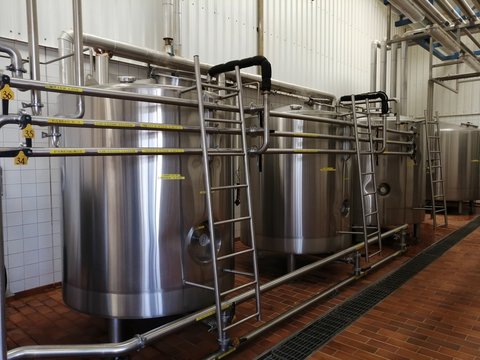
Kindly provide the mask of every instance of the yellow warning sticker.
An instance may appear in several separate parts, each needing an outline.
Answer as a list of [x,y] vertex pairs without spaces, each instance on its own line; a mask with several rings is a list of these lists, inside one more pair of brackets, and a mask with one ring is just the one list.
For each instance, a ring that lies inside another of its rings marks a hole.
[[321,170],[319,171],[324,172],[335,172],[336,170],[336,168],[332,167],[324,167],[319,169]]
[[102,149],[98,150],[99,155],[100,154],[137,154],[138,152],[138,150],[134,149]]
[[83,149],[52,149],[54,150],[50,150],[50,154],[55,155],[74,155],[85,154],[86,151]]
[[171,129],[176,130],[180,130],[184,128],[184,127],[180,125],[164,124],[157,124],[151,123],[153,124],[147,124],[143,123],[139,126],[143,128],[160,129],[164,129],[168,130]]
[[72,119],[54,118],[48,118],[47,121],[49,124],[66,125],[83,125],[85,121],[77,119]]
[[159,179],[164,180],[184,180],[185,178],[186,177],[180,174],[163,174],[159,176]]
[[94,124],[95,126],[104,127],[130,127],[132,128],[136,126],[136,125],[132,123],[122,122],[104,121],[95,121]]
[[185,151],[184,149],[166,148],[151,148],[147,149],[142,149],[142,153],[154,153],[158,154],[175,153],[184,153]]
[[19,151],[19,152],[15,158],[14,159],[14,164],[17,165],[28,165],[28,158],[23,151]]
[[14,100],[15,96],[14,93],[8,84],[5,84],[3,88],[0,91],[0,98],[3,100]]
[[22,131],[22,136],[27,139],[31,139],[35,138],[35,130],[31,124],[27,124],[25,128]]
[[78,87],[61,85],[45,85],[45,89],[58,91],[71,92],[82,93],[83,91],[83,89]]

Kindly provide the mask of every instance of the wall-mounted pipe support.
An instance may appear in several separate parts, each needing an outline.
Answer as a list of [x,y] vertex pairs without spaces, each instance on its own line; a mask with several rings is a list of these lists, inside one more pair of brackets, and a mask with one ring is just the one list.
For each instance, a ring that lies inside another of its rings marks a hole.
[[10,57],[11,63],[6,69],[12,72],[12,76],[14,77],[23,78],[23,73],[27,72],[26,71],[23,66],[23,62],[22,57],[20,53],[16,48],[9,46],[5,44],[0,44],[0,52],[5,53]]

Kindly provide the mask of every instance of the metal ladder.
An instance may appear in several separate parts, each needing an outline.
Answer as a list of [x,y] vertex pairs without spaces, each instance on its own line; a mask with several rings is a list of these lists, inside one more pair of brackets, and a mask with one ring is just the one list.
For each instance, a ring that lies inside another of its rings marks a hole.
[[425,120],[425,130],[427,153],[427,163],[429,171],[429,175],[431,196],[431,216],[434,230],[438,226],[436,214],[444,213],[444,222],[441,226],[449,227],[448,226],[447,206],[445,196],[445,191],[443,175],[443,167],[441,157],[440,134],[438,115],[437,113],[430,121],[426,115]]
[[[362,216],[362,221],[361,232],[353,232],[363,236],[365,253],[365,261],[369,262],[370,257],[380,254],[382,250],[381,227],[380,223],[376,181],[375,172],[375,152],[373,135],[372,130],[372,114],[369,100],[365,98],[365,109],[366,127],[360,127],[358,123],[357,108],[355,99],[355,95],[351,95],[351,101],[353,122],[355,134],[355,138],[357,162],[357,168],[359,180]],[[378,251],[371,254],[369,252],[369,240],[378,236]],[[366,201],[368,197],[370,199],[372,211],[367,213],[366,206]],[[367,225],[373,215],[375,226],[371,226]],[[366,144],[367,149],[362,151],[361,144]],[[362,166],[362,159],[366,158],[365,167]],[[368,186],[369,179],[371,186]]]
[[[255,239],[250,188],[250,180],[248,162],[248,151],[246,141],[246,130],[242,97],[242,85],[240,71],[237,65],[235,69],[236,77],[236,87],[219,86],[202,82],[199,58],[195,55],[194,60],[196,85],[201,132],[201,142],[208,217],[210,244],[216,244],[214,227],[221,225],[248,222],[250,230],[251,245],[246,249],[232,252],[218,257],[216,247],[212,245],[211,252],[213,275],[213,288],[201,284],[184,281],[185,284],[196,286],[213,290],[215,295],[215,299],[218,340],[221,345],[228,346],[225,342],[229,340],[225,332],[231,328],[253,318],[260,319],[260,292],[257,257],[257,251],[255,245]],[[245,177],[245,184],[212,185],[209,170],[209,158],[213,156],[234,156],[242,157]],[[225,191],[235,191],[239,189],[244,189],[246,193],[247,213],[243,216],[220,220],[215,220],[213,216],[212,201],[212,192]],[[241,290],[247,291],[253,289],[256,305],[254,312],[231,324],[224,324],[222,316],[222,299],[227,295]],[[225,92],[224,98],[237,98],[239,120],[214,118],[206,116],[203,97],[205,88],[211,88]],[[241,127],[241,149],[227,149],[219,150],[208,147],[207,140],[206,124],[211,122],[228,124]],[[248,254],[252,257],[253,272],[249,273],[232,269],[222,268],[222,262],[235,257]],[[251,281],[222,292],[219,283],[219,275],[221,271],[248,277]]]

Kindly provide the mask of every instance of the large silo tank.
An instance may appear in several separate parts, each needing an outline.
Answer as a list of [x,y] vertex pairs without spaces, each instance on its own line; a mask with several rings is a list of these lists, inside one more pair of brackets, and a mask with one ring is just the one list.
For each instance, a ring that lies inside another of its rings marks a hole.
[[444,122],[439,122],[440,134],[440,141],[442,160],[445,197],[446,201],[471,201],[480,199],[480,173],[479,169],[480,163],[480,130],[476,127],[470,124],[457,125]]
[[[287,254],[313,254],[333,252],[351,245],[351,236],[347,234],[340,234],[339,231],[350,231],[351,222],[349,213],[351,184],[350,175],[351,161],[347,155],[335,154],[267,154],[262,156],[262,165],[260,170],[256,159],[251,161],[251,175],[253,210],[255,224],[256,244],[259,249],[279,252]],[[304,133],[316,133],[334,135],[344,135],[349,131],[349,127],[342,127],[330,124],[285,118],[271,118],[269,123],[272,130],[277,131]],[[282,137],[271,137],[271,148],[284,149],[349,149],[349,142],[322,139]],[[313,109],[307,106],[293,105],[274,110],[287,113],[335,118],[335,113]],[[248,241],[248,232],[242,227],[242,240]]]
[[[214,303],[213,291],[183,285],[183,280],[212,285],[210,246],[205,225],[207,221],[202,162],[201,156],[172,155],[168,156],[124,156],[120,157],[66,158],[64,170],[64,233],[65,238],[63,290],[65,302],[73,308],[93,315],[118,318],[151,318],[183,313]],[[65,129],[65,146],[69,147],[200,148],[200,135],[164,132],[119,130]],[[116,122],[132,121],[174,125],[199,125],[197,109],[149,103],[86,97],[86,117]],[[182,87],[171,85],[155,85],[130,83],[113,85],[106,88],[121,91],[149,95],[179,97]],[[215,156],[210,163],[212,182],[216,184],[231,184],[230,159]],[[232,218],[230,201],[227,191],[213,194],[214,218],[219,219]],[[230,226],[220,226],[215,229],[220,254],[231,252],[232,236]],[[220,136],[209,136],[212,146],[228,147],[230,139]],[[231,287],[234,279],[228,274],[221,274],[222,289]]]
[[[387,122],[387,128],[391,130],[412,131],[416,134],[412,137],[397,133],[387,132],[387,140],[394,142],[402,142],[414,140],[414,147],[392,143],[387,145],[386,152],[375,157],[375,176],[377,187],[377,197],[379,209],[379,218],[381,226],[385,227],[406,224],[419,224],[424,221],[425,179],[426,170],[424,164],[425,160],[424,129],[420,123],[411,121],[408,117],[401,118],[399,122],[393,117],[388,117]],[[361,198],[361,191],[356,170],[354,176],[354,200],[353,205],[354,225],[362,225]],[[375,210],[372,201],[368,201],[370,196],[366,196],[365,210],[368,214]],[[387,154],[391,152],[404,152],[414,150],[414,156],[405,155]],[[366,169],[368,160],[365,155],[361,160],[364,162],[361,168]],[[367,174],[366,189],[370,188],[371,177]],[[366,148],[367,144],[362,142],[362,148]],[[366,225],[376,225],[370,222]]]

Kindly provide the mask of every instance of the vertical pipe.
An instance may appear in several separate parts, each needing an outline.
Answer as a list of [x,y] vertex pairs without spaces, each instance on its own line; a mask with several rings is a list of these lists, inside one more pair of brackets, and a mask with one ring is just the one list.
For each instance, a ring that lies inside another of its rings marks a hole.
[[162,6],[163,10],[163,22],[164,38],[163,36],[164,44],[164,51],[170,55],[174,55],[173,43],[174,37],[173,33],[174,31],[174,5],[173,0],[163,0]]
[[[40,80],[39,46],[38,35],[37,8],[37,4],[36,0],[26,0],[27,16],[28,44],[29,48],[30,70],[30,78],[33,80]],[[32,115],[41,115],[41,95],[39,90],[31,90],[31,97]]]
[[[3,272],[0,276],[0,360],[7,360],[6,332],[6,328],[5,301],[5,290],[6,286],[5,279]],[[3,227],[2,201],[3,191],[3,172],[0,167],[0,271],[5,269],[4,256],[4,250]]]
[[[391,58],[390,79],[390,98],[396,98],[397,94],[397,56],[398,44],[399,43],[395,42],[391,44]],[[397,112],[397,104],[395,101],[392,105],[393,114]]]
[[382,40],[380,44],[380,90],[384,92],[386,92],[387,70],[387,49],[386,40]]
[[391,4],[388,4],[387,24],[387,40],[388,42],[391,38],[391,32],[392,14],[392,8]]
[[[259,55],[263,56],[264,54],[264,0],[257,0],[257,55]],[[262,68],[258,67],[258,72],[261,73],[261,69]]]
[[174,3],[174,36],[174,51],[176,56],[181,56],[182,51],[181,34],[181,8],[179,0],[175,0]]
[[108,53],[104,53],[102,54],[96,54],[95,58],[96,68],[95,74],[95,78],[100,85],[107,84],[109,83],[109,55]]
[[371,65],[370,74],[371,78],[370,85],[370,91],[374,92],[377,88],[376,84],[377,80],[377,48],[380,44],[378,40],[374,40],[371,45]]
[[[74,42],[73,46],[75,63],[75,84],[79,86],[84,86],[84,77],[83,54],[83,34],[82,11],[82,7],[81,0],[72,0],[73,14],[73,26],[74,30],[73,37]],[[84,116],[84,106],[83,97],[77,95],[77,114],[74,116],[80,118]]]
[[[73,61],[73,57],[70,56],[59,61],[59,75],[60,83],[65,84],[70,84],[70,85],[74,83],[74,78]],[[73,53],[73,38],[68,32],[62,31],[62,32],[58,39],[58,56],[62,57]]]
[[400,103],[401,111],[400,115],[407,115],[408,103],[408,46],[407,41],[403,41],[401,45],[401,84]]

